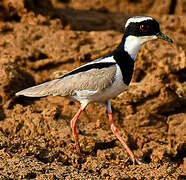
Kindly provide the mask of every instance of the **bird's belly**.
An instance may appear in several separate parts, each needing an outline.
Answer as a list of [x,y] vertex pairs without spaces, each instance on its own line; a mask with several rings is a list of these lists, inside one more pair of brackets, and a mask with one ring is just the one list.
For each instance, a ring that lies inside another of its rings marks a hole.
[[127,87],[128,86],[124,84],[122,80],[122,82],[116,81],[112,84],[113,85],[105,89],[101,92],[97,94],[95,94],[95,95],[92,99],[92,101],[97,102],[104,102],[109,99],[113,98],[117,96],[124,91]]
[[75,93],[76,95],[72,97],[74,99],[80,102],[81,103],[88,103],[86,104],[93,102],[103,102],[107,101],[107,100],[117,96],[124,91],[127,87],[128,86],[124,83],[122,74],[120,69],[118,65],[117,67],[116,74],[115,73],[115,78],[111,85],[103,89],[89,90],[88,89],[84,90],[76,90]]

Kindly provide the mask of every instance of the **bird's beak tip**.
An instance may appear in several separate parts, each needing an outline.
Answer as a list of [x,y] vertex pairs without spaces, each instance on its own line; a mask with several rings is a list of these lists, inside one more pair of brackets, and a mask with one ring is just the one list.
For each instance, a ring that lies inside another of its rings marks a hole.
[[157,33],[156,37],[157,35],[157,37],[165,40],[166,41],[173,43],[173,40],[161,32]]

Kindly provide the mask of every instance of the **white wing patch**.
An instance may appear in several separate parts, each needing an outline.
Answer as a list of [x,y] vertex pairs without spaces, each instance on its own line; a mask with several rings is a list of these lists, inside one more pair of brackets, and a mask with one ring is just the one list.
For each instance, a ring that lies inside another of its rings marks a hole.
[[[109,56],[107,57],[98,59],[88,63],[89,64],[102,63],[116,63],[116,62],[113,57],[114,56]],[[87,64],[86,63],[86,65],[87,65]]]

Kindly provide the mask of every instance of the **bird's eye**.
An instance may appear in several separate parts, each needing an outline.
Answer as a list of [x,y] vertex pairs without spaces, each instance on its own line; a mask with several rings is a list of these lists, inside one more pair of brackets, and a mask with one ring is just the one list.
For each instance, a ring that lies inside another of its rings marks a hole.
[[149,25],[145,25],[144,24],[140,25],[140,30],[143,32],[147,32],[149,29]]

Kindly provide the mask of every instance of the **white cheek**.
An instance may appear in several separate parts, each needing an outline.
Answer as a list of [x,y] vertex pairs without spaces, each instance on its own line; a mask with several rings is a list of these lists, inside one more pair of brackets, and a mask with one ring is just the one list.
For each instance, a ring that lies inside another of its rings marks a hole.
[[143,36],[139,37],[133,36],[128,36],[126,39],[124,46],[124,50],[128,52],[131,57],[131,58],[135,60],[138,52],[143,43],[144,43],[150,40],[157,39],[157,36],[153,35],[155,36]]

